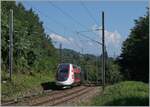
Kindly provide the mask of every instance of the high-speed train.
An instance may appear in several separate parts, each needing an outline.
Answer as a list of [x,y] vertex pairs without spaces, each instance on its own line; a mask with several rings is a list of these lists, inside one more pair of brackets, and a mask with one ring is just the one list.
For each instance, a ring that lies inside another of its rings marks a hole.
[[78,85],[80,84],[82,79],[81,80],[82,76],[81,69],[79,66],[73,64],[67,63],[61,63],[63,64],[59,64],[56,74],[56,85],[59,86],[64,87]]

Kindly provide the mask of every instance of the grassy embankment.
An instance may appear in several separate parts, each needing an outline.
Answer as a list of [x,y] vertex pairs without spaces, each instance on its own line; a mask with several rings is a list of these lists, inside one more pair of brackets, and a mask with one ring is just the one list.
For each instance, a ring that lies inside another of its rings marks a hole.
[[78,105],[83,106],[148,106],[149,104],[149,85],[145,83],[133,81],[124,81],[126,82],[122,82],[112,85],[106,86],[105,91],[102,93],[104,94],[100,93],[98,93],[100,94],[96,96],[90,101],[86,102],[82,102]]
[[[6,100],[16,98],[21,96],[21,97],[26,95],[30,95],[32,93],[40,93],[38,92],[42,91],[42,87],[41,84],[43,83],[50,82],[54,80],[54,74],[51,72],[44,72],[42,73],[35,73],[32,75],[27,74],[23,74],[17,73],[19,74],[13,74],[12,82],[8,81],[5,82],[7,83],[4,83],[2,82],[1,86],[2,100]],[[7,77],[5,76],[9,77],[7,75],[2,73],[2,78]]]
[[141,82],[129,81],[124,81],[126,82],[122,82],[109,86],[107,86],[103,94],[103,95],[96,96],[96,97],[92,99],[94,100],[92,100],[90,105],[101,106],[99,105],[106,106],[148,106],[149,104],[149,85]]

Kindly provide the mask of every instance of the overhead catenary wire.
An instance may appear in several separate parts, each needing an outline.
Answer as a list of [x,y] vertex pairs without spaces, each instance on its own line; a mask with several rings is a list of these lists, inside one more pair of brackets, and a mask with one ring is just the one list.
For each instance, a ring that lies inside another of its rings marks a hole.
[[101,45],[102,45],[102,43],[95,40],[81,33],[77,32],[77,34],[79,34],[88,39],[92,41]]
[[[52,19],[52,21],[62,26],[67,29],[68,29],[66,26],[58,21],[55,20],[51,18],[48,18],[50,17],[39,10],[40,9],[34,8],[32,6],[32,8],[41,14],[43,14],[43,16],[49,19]],[[48,30],[49,30],[54,33],[60,35],[66,39],[74,46],[79,48],[80,49],[84,48],[80,46],[79,46],[77,42],[75,40],[74,43],[69,39],[63,36],[61,35],[63,34],[58,33],[51,29],[47,26]],[[86,27],[84,26],[79,22],[72,17],[72,16],[68,14],[57,6],[57,8],[63,12],[63,14],[64,14],[71,18],[75,21],[79,23],[77,24],[81,24],[79,25],[83,27]],[[96,42],[100,44],[99,42],[93,39],[92,39],[89,37],[83,34],[79,34],[81,35],[85,38],[85,36],[87,40],[88,39],[94,42]],[[77,32],[70,30],[67,31],[71,31],[73,33],[77,33]],[[90,31],[94,31],[92,30],[87,30]],[[56,7],[54,4],[52,5]],[[79,35],[77,36],[80,37]],[[51,3],[52,3],[52,2],[51,1]],[[49,22],[49,21],[48,20],[48,22]],[[45,26],[46,26],[46,25],[45,24]],[[96,30],[97,30],[97,29],[96,28]]]
[[32,10],[33,9],[40,13],[41,14],[43,14],[43,16],[49,19],[50,19],[52,20],[48,20],[62,26],[65,28],[67,28],[64,24],[58,21],[51,17],[49,18],[49,16],[45,14],[35,7],[33,8],[32,6]]
[[69,14],[63,10],[59,7],[57,6],[53,3],[51,2],[53,1],[49,1],[50,5],[57,9],[63,14],[71,19],[75,22],[79,24],[80,26],[85,27],[84,25],[83,25],[73,17]]
[[80,3],[85,10],[89,16],[93,21],[96,25],[99,25],[95,19],[92,14],[88,8],[84,3],[83,1],[80,1]]
[[[49,30],[54,33],[58,35],[60,35],[67,40],[73,45],[76,47],[80,48],[81,50],[81,47],[77,44],[79,43],[74,42],[74,43],[69,39],[63,36],[61,35],[63,34],[60,34],[51,29],[47,26],[45,25],[47,28]],[[64,28],[68,28],[66,26],[55,20],[51,18],[49,19],[51,19],[56,23],[63,26]],[[49,18],[46,14],[45,14],[41,13],[41,11],[36,8],[31,7],[34,9],[39,12],[41,14],[43,14],[44,17]],[[48,20],[48,22],[49,22],[49,21]]]
[[[89,30],[89,28],[88,28],[84,25],[82,24],[77,20],[69,14],[56,5],[53,3],[51,2],[53,1],[49,1],[49,4],[60,11],[60,12],[71,19],[76,23],[81,26],[87,30]],[[98,35],[94,32],[91,33],[95,33],[93,34]]]
[[[58,35],[60,35],[68,41],[74,46],[76,47],[79,45],[76,45],[69,39],[63,36],[62,34],[58,33],[46,26],[48,30],[49,30],[54,33]],[[78,47],[78,48],[79,48],[80,47]]]
[[[51,18],[50,19],[54,20],[52,21],[62,26],[67,29],[68,29],[65,25]],[[49,15],[48,17],[46,14],[41,13],[41,11],[36,8],[34,8],[35,10],[42,14],[43,14],[43,16],[49,19]],[[87,31],[79,31],[82,32],[88,32],[97,31],[101,29],[90,30],[90,29]],[[63,13],[68,15],[69,16],[73,18],[72,16],[63,11]],[[69,30],[67,30],[73,33],[77,33],[75,31]],[[77,46],[81,48],[78,44],[79,43],[75,43]],[[90,38],[88,36],[85,37]],[[57,7],[58,8],[60,9],[58,6]],[[83,25],[79,24],[82,26],[83,26]],[[55,5],[54,6],[56,7]],[[32,8],[33,8],[33,7],[32,6]],[[74,20],[75,20],[75,19],[74,18]],[[76,21],[77,21],[77,20],[76,19]],[[84,27],[85,27],[86,26],[84,26]],[[80,36],[79,35],[79,37],[80,37]],[[92,41],[93,41],[93,40],[92,39]],[[94,41],[95,41],[95,40],[94,39]]]

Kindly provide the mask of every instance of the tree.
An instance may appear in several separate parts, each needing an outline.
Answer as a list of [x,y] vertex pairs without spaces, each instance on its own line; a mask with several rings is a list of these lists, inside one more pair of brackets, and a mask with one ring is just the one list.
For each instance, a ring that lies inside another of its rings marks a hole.
[[147,14],[145,16],[141,17],[137,20],[135,20],[135,25],[131,30],[131,32],[128,38],[123,42],[122,53],[118,59],[119,63],[121,66],[122,71],[124,75],[127,79],[140,81],[147,82],[148,82],[149,78],[149,14],[147,11]]
[[55,49],[52,43],[50,38],[48,38],[44,31],[43,22],[41,22],[39,17],[37,14],[36,15],[32,9],[26,10],[22,3],[21,2],[17,4],[15,1],[2,1],[2,48],[2,69],[3,71],[7,71],[8,69],[8,56],[9,46],[8,48],[9,42],[8,44],[9,36],[9,25],[8,27],[9,21],[9,13],[10,9],[13,9],[14,13],[13,14],[14,19],[13,21],[14,25],[13,44],[13,57],[14,61],[13,66],[14,72],[22,72],[39,71],[39,70],[43,72],[44,71],[49,71],[53,69],[57,62],[55,60],[57,56],[55,53]]
[[109,58],[108,60],[107,58],[106,67],[106,83],[115,83],[121,81],[123,78],[122,73],[120,71],[120,67],[116,61],[117,60],[112,59],[114,58]]

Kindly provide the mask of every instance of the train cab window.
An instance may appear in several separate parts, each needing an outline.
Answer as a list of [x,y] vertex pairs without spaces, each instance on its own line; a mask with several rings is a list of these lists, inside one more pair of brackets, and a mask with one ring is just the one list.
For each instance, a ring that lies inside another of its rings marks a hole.
[[59,73],[68,74],[68,71],[70,70],[66,69],[59,69]]
[[66,81],[68,77],[69,73],[69,64],[62,64],[64,65],[60,65],[58,69],[57,76],[58,81]]

